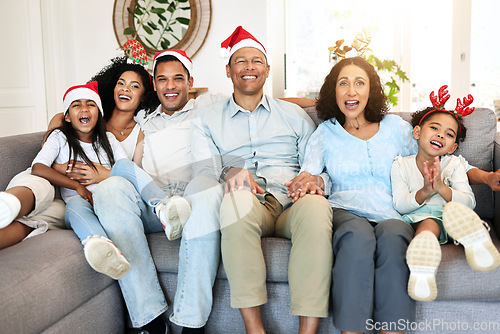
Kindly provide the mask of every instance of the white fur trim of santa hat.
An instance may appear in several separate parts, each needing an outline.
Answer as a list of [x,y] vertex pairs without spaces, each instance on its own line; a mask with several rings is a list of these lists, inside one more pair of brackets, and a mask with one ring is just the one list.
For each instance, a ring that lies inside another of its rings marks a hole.
[[263,45],[252,35],[241,26],[238,26],[230,36],[225,40],[221,44],[220,56],[224,58],[229,58],[238,50],[245,47],[252,47],[257,49],[261,51],[267,57],[267,53]]
[[97,81],[92,81],[87,84],[83,85],[79,85],[71,87],[66,91],[63,97],[63,103],[64,113],[67,112],[71,103],[77,100],[82,99],[86,99],[94,101],[97,105],[102,115],[103,115],[103,110],[101,101],[100,97],[98,93],[98,86]]
[[184,66],[188,71],[189,75],[192,76],[193,70],[193,63],[192,61],[183,50],[175,49],[169,49],[171,50],[160,51],[162,52],[157,52],[154,57],[153,66],[153,77],[155,74],[154,72],[156,69],[157,60],[162,57],[169,55],[173,56],[179,60]]

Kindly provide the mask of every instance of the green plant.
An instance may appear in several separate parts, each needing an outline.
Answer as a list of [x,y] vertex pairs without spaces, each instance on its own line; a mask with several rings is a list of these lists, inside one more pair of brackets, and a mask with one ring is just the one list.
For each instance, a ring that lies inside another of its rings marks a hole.
[[128,12],[133,16],[134,25],[124,29],[124,35],[131,35],[131,38],[135,38],[140,40],[147,46],[155,50],[167,49],[181,40],[182,36],[177,36],[173,28],[183,26],[188,27],[190,22],[189,5],[188,0],[136,0],[133,6],[127,8]]
[[[385,87],[384,91],[391,105],[396,106],[398,102],[398,97],[396,96],[400,89],[398,84],[398,80],[404,82],[409,79],[406,74],[397,63],[393,60],[382,60],[372,54],[369,48],[370,54],[365,54],[364,57],[368,62],[374,66],[381,76],[382,82]],[[385,80],[383,79],[384,74],[390,78]]]

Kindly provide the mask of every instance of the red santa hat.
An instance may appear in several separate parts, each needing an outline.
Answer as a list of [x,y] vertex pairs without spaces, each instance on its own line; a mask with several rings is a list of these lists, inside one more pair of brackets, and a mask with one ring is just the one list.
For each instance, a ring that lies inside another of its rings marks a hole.
[[66,91],[63,97],[63,102],[64,112],[66,113],[71,103],[77,100],[82,99],[86,99],[94,101],[97,105],[101,114],[103,114],[103,110],[101,101],[100,97],[98,93],[98,85],[97,81],[92,81],[84,85],[79,85],[71,87]]
[[193,69],[193,65],[192,61],[183,50],[175,49],[169,49],[171,50],[160,51],[162,52],[157,52],[154,57],[153,66],[153,77],[155,74],[156,67],[157,61],[158,59],[164,56],[170,55],[173,56],[179,60],[184,66],[187,70],[190,76],[192,76]]
[[267,59],[267,54],[265,49],[263,45],[253,36],[249,32],[242,28],[242,26],[238,26],[230,36],[225,40],[221,44],[221,49],[220,53],[221,57],[226,58],[230,57],[238,50],[244,47],[251,47],[256,48],[262,52],[263,52]]

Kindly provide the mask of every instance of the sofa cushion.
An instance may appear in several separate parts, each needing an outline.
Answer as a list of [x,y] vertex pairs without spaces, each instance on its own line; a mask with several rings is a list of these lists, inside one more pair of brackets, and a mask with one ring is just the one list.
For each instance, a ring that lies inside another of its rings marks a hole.
[[[267,281],[272,282],[288,282],[288,261],[291,247],[291,243],[288,239],[268,237],[264,237],[261,243],[267,270]],[[160,232],[147,235],[149,246],[158,272],[173,273],[177,273],[179,256],[180,240],[170,241],[166,238],[165,234]],[[222,279],[227,279],[223,266],[221,261],[217,278]]]
[[[39,333],[49,328],[103,291],[116,284],[114,280],[102,274],[95,272],[86,262],[80,242],[72,230],[50,230],[46,233],[26,240],[20,243],[2,250],[0,254],[1,267],[0,272],[0,295],[4,306],[0,315],[0,325],[10,333]],[[112,313],[123,313],[123,302],[116,303],[116,298],[112,299],[99,300],[106,305],[95,305],[95,310],[102,309]],[[116,319],[117,328],[123,327],[123,318]],[[118,288],[113,296],[120,296]],[[30,319],[30,321],[20,321],[20,314],[22,319]]]

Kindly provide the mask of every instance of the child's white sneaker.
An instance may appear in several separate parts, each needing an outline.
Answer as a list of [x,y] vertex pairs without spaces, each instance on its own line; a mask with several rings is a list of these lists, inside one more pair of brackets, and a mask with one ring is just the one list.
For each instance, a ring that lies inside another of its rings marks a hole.
[[455,202],[449,202],[444,206],[443,213],[443,224],[448,234],[457,242],[464,246],[467,261],[472,268],[477,271],[489,271],[497,268],[500,264],[500,254],[494,245],[489,234],[489,226],[484,222],[480,218],[472,209],[462,204]]
[[123,277],[130,269],[130,263],[125,258],[121,252],[112,241],[102,236],[95,235],[87,237],[82,243],[84,246],[84,253],[88,263],[95,270],[117,280]]
[[412,299],[419,301],[432,301],[437,297],[436,272],[441,260],[441,249],[437,238],[431,231],[423,231],[416,236],[411,242],[408,247],[406,255],[407,264],[410,270],[410,275],[408,283],[408,293]]
[[155,207],[156,214],[160,220],[166,235],[169,240],[174,240],[181,237],[183,228],[191,214],[191,206],[187,200],[180,196],[171,196],[173,197],[162,199]]
[[19,213],[21,208],[21,204],[18,198],[10,193],[4,192],[0,192],[0,229],[7,226],[16,218]]

